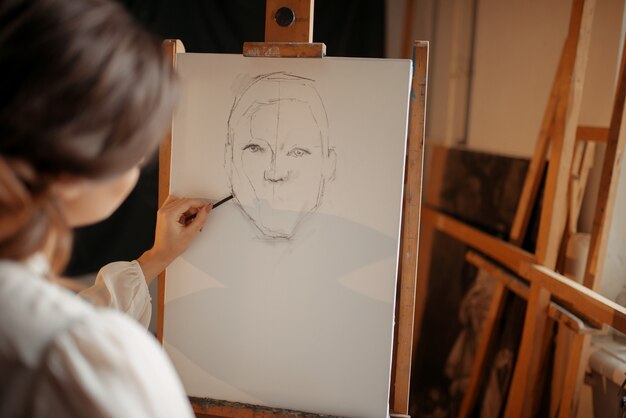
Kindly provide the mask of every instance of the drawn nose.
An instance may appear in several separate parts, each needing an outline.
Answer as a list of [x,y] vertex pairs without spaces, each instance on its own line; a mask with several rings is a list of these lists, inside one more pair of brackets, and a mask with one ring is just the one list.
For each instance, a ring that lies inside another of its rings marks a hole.
[[280,170],[277,166],[276,162],[277,161],[273,160],[269,169],[265,170],[264,175],[264,180],[275,183],[286,181],[288,177],[288,171],[284,170]]
[[274,167],[269,170],[264,171],[264,179],[267,181],[277,183],[277,182],[281,182],[286,180],[286,173],[282,173],[277,171]]

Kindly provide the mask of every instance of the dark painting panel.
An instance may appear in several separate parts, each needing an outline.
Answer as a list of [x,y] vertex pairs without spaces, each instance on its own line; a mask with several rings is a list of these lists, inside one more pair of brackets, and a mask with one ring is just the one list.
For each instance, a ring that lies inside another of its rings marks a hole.
[[425,198],[428,205],[493,235],[506,239],[511,228],[529,164],[529,159],[517,158],[473,151],[460,148],[433,147],[428,151],[431,155],[431,165],[429,173],[425,178]]

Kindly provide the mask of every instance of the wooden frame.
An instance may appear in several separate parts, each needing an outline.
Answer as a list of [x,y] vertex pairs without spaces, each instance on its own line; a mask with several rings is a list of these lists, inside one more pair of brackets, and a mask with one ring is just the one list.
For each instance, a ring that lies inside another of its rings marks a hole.
[[[172,124],[168,131],[159,148],[159,170],[158,177],[159,181],[158,192],[158,205],[160,209],[170,193],[171,148],[173,133]],[[158,341],[163,344],[163,334],[164,312],[163,306],[165,298],[165,289],[166,271],[163,271],[157,278],[158,283],[157,336]],[[184,46],[180,40],[164,40],[163,47],[166,55],[169,59],[172,66],[176,69],[176,62],[177,54],[186,52]]]
[[[605,323],[625,333],[626,329],[626,308],[567,278],[543,266],[537,264],[532,255],[520,249],[512,252],[510,243],[493,237],[429,208],[423,207],[422,229],[433,228],[452,236],[471,247],[480,250],[485,256],[473,252],[468,253],[467,260],[477,267],[485,270],[500,283],[496,287],[470,376],[469,385],[462,402],[459,418],[468,417],[473,409],[484,373],[483,367],[487,350],[493,337],[492,333],[502,308],[504,291],[510,291],[527,300],[534,297],[536,305],[543,304],[543,309],[534,308],[544,316],[543,324],[549,319],[574,332],[573,341],[566,356],[566,372],[563,392],[559,400],[559,417],[573,417],[576,409],[576,401],[585,365],[580,359],[588,349],[588,339],[593,334],[603,332],[600,328]],[[540,332],[546,328],[544,324],[541,329],[531,329],[534,338],[543,337]],[[519,406],[521,411],[528,407],[527,398],[522,398],[523,402]],[[518,263],[518,268],[514,269],[497,266]],[[514,259],[520,259],[511,263],[511,258],[503,254],[515,254]],[[516,277],[520,276],[529,282],[530,286]],[[525,377],[529,380],[535,378],[527,373]],[[525,350],[532,354],[534,347]],[[543,294],[538,294],[537,289],[543,289]],[[530,293],[534,286],[535,294]],[[546,300],[546,294],[551,297]]]
[[[568,196],[578,121],[582,100],[582,87],[584,80],[592,25],[595,0],[573,0],[569,30],[560,65],[559,74],[552,90],[558,94],[554,110],[551,131],[551,145],[550,164],[547,176],[540,222],[536,253],[537,262],[553,270],[557,268],[557,263],[566,228],[569,203]],[[548,309],[551,298],[551,292],[540,283],[532,282],[525,316],[523,332],[510,389],[505,409],[505,416],[515,418],[533,416],[538,398],[535,388],[538,381],[540,365],[545,354],[536,347],[545,346],[548,326]]]
[[394,395],[390,403],[391,411],[397,414],[408,415],[409,401],[415,306],[415,298],[417,286],[417,279],[419,236],[422,190],[422,183],[427,91],[429,44],[425,41],[415,41],[413,48],[413,75],[409,122],[409,133],[408,138],[401,240],[401,251],[399,263],[398,296],[396,302],[398,306],[397,331],[394,346],[394,371],[392,375],[392,391]]
[[[491,264],[506,267],[499,267],[500,271],[505,272],[507,279],[495,277],[503,282],[517,275],[525,279],[531,283],[535,282],[548,289],[555,298],[562,303],[567,304],[568,309],[594,325],[607,324],[626,334],[626,308],[546,267],[537,264],[532,255],[520,249],[515,258],[519,257],[519,265],[516,269],[507,268],[507,257],[502,255],[509,253],[511,249],[510,243],[488,235],[481,231],[455,220],[428,207],[424,207],[422,219],[424,227],[431,226],[442,232],[454,237],[460,241],[481,252],[484,256],[494,260]],[[506,284],[513,292],[525,298],[529,293],[522,284]],[[487,260],[471,252],[467,259],[479,268],[485,268],[486,264],[479,260]],[[457,227],[463,225],[463,233],[459,233]],[[486,270],[493,274],[493,270]]]
[[602,168],[598,199],[594,218],[590,245],[584,281],[585,286],[594,290],[598,289],[600,284],[598,268],[604,261],[609,232],[619,176],[621,169],[621,158],[624,148],[624,137],[620,134],[626,97],[626,41],[623,47],[618,80],[611,120],[607,136],[607,145]]
[[[411,360],[412,356],[418,245],[420,218],[426,102],[427,95],[428,41],[415,41],[413,49],[413,74],[407,146],[399,273],[396,303],[397,316],[394,342],[390,405],[391,417],[408,417]],[[244,43],[244,55],[251,57],[299,57],[320,58],[325,55],[325,44],[311,43],[313,19],[313,0],[267,0],[266,13],[266,43]],[[272,409],[258,406],[192,398],[192,405],[198,417],[270,417],[274,418],[317,417],[318,415],[294,411]],[[160,146],[159,193],[159,207],[169,195],[172,129]],[[157,337],[162,343],[166,272],[158,277],[158,316]],[[271,16],[283,5],[295,10],[296,20],[291,27],[277,29],[277,23]],[[165,40],[163,46],[173,66],[176,67],[176,54],[186,52],[180,40]]]
[[[544,169],[550,141],[558,140],[557,146],[552,145],[551,163],[548,181],[550,191],[545,191],[549,203],[543,205],[542,220],[543,230],[540,235],[536,254],[530,254],[434,210],[424,208],[424,229],[431,225],[482,252],[511,273],[475,253],[468,254],[468,260],[498,280],[484,332],[480,339],[474,365],[459,417],[467,417],[473,409],[483,372],[484,357],[490,344],[495,321],[501,311],[503,289],[513,292],[528,301],[522,339],[504,417],[532,416],[536,402],[536,384],[541,366],[545,361],[548,324],[553,321],[558,323],[557,350],[560,356],[552,383],[551,417],[574,417],[592,335],[609,325],[619,330],[626,329],[626,309],[593,291],[599,287],[598,267],[604,258],[617,181],[624,144],[620,134],[626,91],[626,43],[622,56],[610,128],[577,126],[577,114],[580,104],[580,93],[593,12],[593,0],[574,0],[569,35],[565,45],[549,101],[536,149],[527,178],[511,233],[511,241],[518,245],[522,243],[528,220]],[[565,236],[574,232],[595,146],[590,141],[607,143],[597,207],[583,286],[555,271]],[[523,277],[530,285],[523,284],[514,275]],[[574,106],[569,111],[565,105]]]
[[[530,295],[530,287],[512,274],[502,269],[478,254],[471,251],[467,255],[467,260],[478,268],[488,272],[491,277],[497,281],[497,285],[492,302],[492,310],[501,311],[504,300],[503,295],[498,290],[503,288],[514,293],[523,299],[528,300]],[[498,319],[488,315],[484,330],[484,338],[480,339],[481,347],[477,348],[477,353],[469,380],[470,384],[464,396],[459,418],[464,418],[468,417],[474,406],[483,377],[484,372],[482,368],[485,363],[486,353],[493,337],[492,332]],[[585,336],[600,333],[600,329],[590,326],[577,316],[552,301],[548,308],[548,317],[574,334],[573,341],[573,348],[583,347]],[[565,374],[564,379],[577,379],[581,377],[576,374],[585,369],[575,362],[578,357],[576,352],[565,353]],[[576,395],[576,388],[570,386],[569,390],[561,391],[559,398],[561,404],[571,405],[575,403]],[[562,407],[561,413],[567,412]],[[549,416],[556,416],[554,413]]]

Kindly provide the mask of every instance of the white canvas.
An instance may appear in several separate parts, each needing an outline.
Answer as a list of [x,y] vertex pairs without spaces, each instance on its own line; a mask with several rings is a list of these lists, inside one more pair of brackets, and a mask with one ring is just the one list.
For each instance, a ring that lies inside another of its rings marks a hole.
[[378,418],[387,416],[392,342],[411,69],[410,61],[342,58],[304,59],[246,58],[238,55],[180,54],[176,63],[182,86],[181,102],[175,114],[171,174],[171,194],[217,200],[234,193],[236,197],[212,212],[199,237],[187,251],[168,268],[165,300],[164,345],[181,377],[189,395],[349,417]]

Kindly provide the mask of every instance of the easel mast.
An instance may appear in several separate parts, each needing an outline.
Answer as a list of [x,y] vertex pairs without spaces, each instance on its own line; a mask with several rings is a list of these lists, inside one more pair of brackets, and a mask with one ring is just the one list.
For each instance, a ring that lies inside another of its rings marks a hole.
[[314,0],[266,0],[265,42],[245,42],[243,48],[243,55],[249,57],[281,57],[322,58],[326,53],[326,46],[322,43],[313,43],[313,20]]

